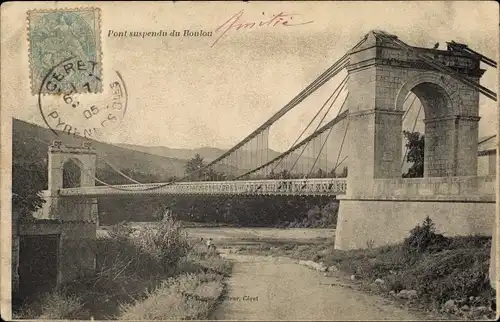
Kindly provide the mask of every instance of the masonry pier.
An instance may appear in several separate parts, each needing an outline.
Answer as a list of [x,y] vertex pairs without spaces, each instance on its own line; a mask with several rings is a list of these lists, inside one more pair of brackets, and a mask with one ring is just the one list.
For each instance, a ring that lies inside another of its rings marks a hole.
[[[365,43],[350,54],[348,90],[351,94],[347,103],[349,111],[348,154],[350,160],[346,194],[341,197],[335,244],[335,248],[343,250],[385,245],[402,241],[413,227],[421,223],[427,215],[435,222],[437,231],[447,236],[477,234],[491,235],[495,214],[495,176],[477,177],[479,92],[447,74],[436,70],[421,61],[417,54],[429,55],[463,75],[478,82],[484,71],[480,67],[479,58],[449,49],[442,50],[413,47],[413,52],[405,51],[375,32],[370,32]],[[425,117],[425,145],[424,178],[401,179],[402,149],[402,127],[403,103],[411,91],[421,100]]]

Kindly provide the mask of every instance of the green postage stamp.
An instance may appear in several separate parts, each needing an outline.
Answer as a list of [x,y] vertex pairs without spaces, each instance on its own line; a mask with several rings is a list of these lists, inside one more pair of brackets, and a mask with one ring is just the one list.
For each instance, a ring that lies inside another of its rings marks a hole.
[[51,77],[59,82],[63,80],[67,87],[61,87],[60,92],[71,89],[77,93],[102,93],[102,73],[100,27],[100,9],[90,7],[88,8],[44,10],[33,10],[27,12],[29,28],[28,32],[31,87],[32,95],[43,94],[58,94],[49,89]]

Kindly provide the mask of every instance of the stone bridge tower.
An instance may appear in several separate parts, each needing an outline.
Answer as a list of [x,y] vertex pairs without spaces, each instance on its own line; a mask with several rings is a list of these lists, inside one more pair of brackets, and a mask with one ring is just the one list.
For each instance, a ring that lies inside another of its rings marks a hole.
[[[348,87],[351,94],[348,102],[349,114],[350,140],[349,159],[354,158],[354,164],[350,165],[355,175],[363,177],[362,182],[351,176],[348,185],[354,194],[364,191],[364,180],[368,178],[392,178],[401,177],[402,145],[402,128],[403,104],[407,95],[413,92],[421,101],[425,115],[425,177],[472,176],[477,175],[477,152],[479,112],[479,92],[446,74],[438,71],[424,62],[381,38],[374,32],[370,32],[365,43],[350,55],[350,63],[348,67],[349,79]],[[414,48],[417,52],[428,55],[477,82],[484,72],[479,66],[479,59],[449,50]]]
[[[428,214],[435,223],[438,231],[446,235],[479,233],[490,234],[495,212],[494,177],[477,177],[478,126],[479,118],[479,92],[448,74],[438,71],[421,59],[419,55],[426,55],[477,83],[483,74],[479,58],[449,49],[444,50],[410,47],[410,51],[405,50],[390,40],[398,38],[387,34],[383,37],[377,32],[372,31],[366,37],[366,42],[350,53],[348,89],[350,94],[347,101],[349,129],[347,140],[349,163],[349,174],[347,180],[347,194],[341,198],[335,245],[338,249],[364,248],[368,245],[376,246],[401,241],[414,226],[422,222]],[[401,179],[402,151],[402,131],[403,103],[411,91],[420,99],[425,115],[425,147],[424,178]]]
[[[96,152],[91,146],[90,142],[84,142],[82,146],[66,146],[62,145],[61,141],[54,141],[48,151],[48,190],[42,192],[46,202],[38,216],[41,219],[59,219],[65,221],[72,220],[93,222],[97,220],[97,201],[93,198],[86,198],[82,199],[74,198],[60,198],[58,195],[58,190],[64,188],[91,186],[95,186],[96,160]],[[65,180],[69,176],[73,176],[74,180],[71,181]]]
[[[42,191],[41,195],[46,201],[41,208],[34,214],[35,220],[21,221],[13,217],[12,269],[13,289],[23,294],[29,294],[40,287],[46,290],[83,275],[94,274],[96,266],[96,258],[93,245],[96,237],[97,211],[97,200],[93,198],[82,197],[78,198],[59,197],[59,189],[83,186],[93,186],[95,181],[96,161],[96,154],[88,142],[79,147],[63,146],[60,141],[54,141],[48,152],[48,190]],[[51,267],[38,269],[40,262]]]

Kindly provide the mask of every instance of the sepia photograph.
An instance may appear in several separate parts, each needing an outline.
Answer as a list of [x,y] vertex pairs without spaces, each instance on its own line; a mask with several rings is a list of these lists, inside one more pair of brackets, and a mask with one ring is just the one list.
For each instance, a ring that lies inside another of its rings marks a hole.
[[1,7],[1,124],[1,225],[0,304],[2,320],[284,320],[365,320],[495,320],[499,317],[496,305],[498,283],[499,161],[500,112],[498,107],[499,7],[495,1],[137,1],[39,2],[4,2]]

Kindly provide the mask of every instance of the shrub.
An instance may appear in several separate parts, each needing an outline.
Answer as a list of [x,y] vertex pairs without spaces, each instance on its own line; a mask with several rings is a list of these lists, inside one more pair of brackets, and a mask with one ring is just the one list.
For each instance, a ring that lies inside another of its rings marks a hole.
[[450,299],[455,299],[467,298],[470,296],[478,296],[490,288],[487,274],[488,270],[488,252],[480,249],[472,248],[440,252],[433,254],[424,254],[419,261],[394,275],[387,276],[387,284],[389,288],[398,291],[402,289],[414,289],[422,297],[430,301],[435,301],[441,304]]
[[[229,274],[231,267],[231,263],[219,257],[217,252],[208,252],[203,245],[195,249],[188,243],[187,235],[179,223],[171,215],[167,215],[164,220],[155,227],[144,227],[131,236],[132,230],[128,223],[123,222],[111,228],[111,238],[100,238],[91,248],[96,254],[96,274],[91,276],[83,276],[60,287],[57,292],[47,295],[36,302],[21,308],[20,316],[26,318],[65,319],[88,319],[92,316],[97,319],[116,319],[120,313],[120,305],[131,303],[128,308],[134,307],[131,317],[137,316],[148,317],[150,312],[140,312],[142,308],[158,310],[150,316],[194,318],[203,317],[207,309],[204,302],[196,301],[196,311],[191,311],[192,299],[186,299],[182,292],[197,294],[198,291],[208,289],[215,292],[215,297],[219,296],[222,285],[222,276]],[[186,266],[180,268],[195,274],[182,277],[180,283],[171,278],[168,283],[174,283],[176,291],[166,297],[161,294],[165,289],[159,290],[167,278],[177,277],[181,271],[178,265],[182,263]],[[139,304],[150,294],[160,294],[144,303],[148,305]],[[180,306],[176,306],[177,300]],[[156,304],[152,303],[159,300]]]
[[306,218],[303,218],[306,220],[312,222],[319,220],[321,217],[321,211],[319,207],[317,206],[316,206],[311,209],[307,211]]
[[121,222],[112,226],[108,233],[111,238],[122,242],[128,239],[133,232],[134,230],[128,222],[124,221]]
[[322,228],[329,227],[335,227],[336,225],[338,214],[339,206],[339,202],[331,202],[324,206],[322,210],[322,218],[324,218],[324,222],[322,226],[321,225]]
[[408,255],[412,255],[421,254],[425,252],[434,252],[439,251],[445,248],[449,243],[448,239],[441,234],[435,233],[435,226],[432,220],[427,216],[422,225],[423,226],[418,225],[410,231],[410,236],[406,238],[403,243],[404,249],[407,251]]
[[69,295],[60,291],[42,294],[38,300],[22,307],[16,317],[22,319],[73,319],[81,317],[84,312],[82,301],[80,297],[73,295]]
[[171,213],[167,213],[163,220],[159,224],[156,228],[147,227],[139,231],[137,238],[134,239],[140,248],[159,259],[163,264],[165,271],[172,268],[175,268],[179,261],[186,256],[191,248],[187,238],[187,234],[182,228],[181,224],[175,220]]

